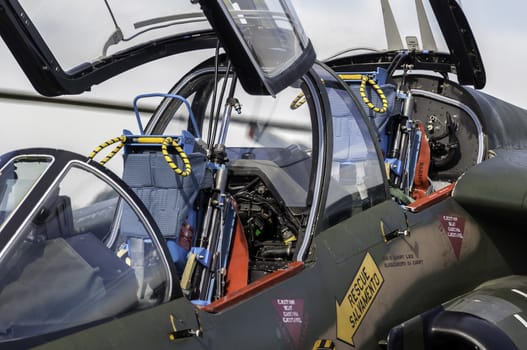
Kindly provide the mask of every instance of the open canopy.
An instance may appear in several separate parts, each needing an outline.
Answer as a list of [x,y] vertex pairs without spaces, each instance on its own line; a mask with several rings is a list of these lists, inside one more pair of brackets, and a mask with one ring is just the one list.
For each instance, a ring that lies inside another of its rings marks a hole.
[[51,0],[44,3],[30,0],[1,0],[0,33],[35,87],[41,94],[51,96],[82,93],[91,87],[122,72],[152,60],[186,51],[217,47],[219,38],[223,47],[232,58],[242,84],[250,93],[275,94],[295,81],[308,70],[315,58],[314,52],[288,0],[203,2],[202,6],[195,1],[179,2],[160,0],[149,1],[147,5],[137,0],[122,2],[103,0],[92,2]]

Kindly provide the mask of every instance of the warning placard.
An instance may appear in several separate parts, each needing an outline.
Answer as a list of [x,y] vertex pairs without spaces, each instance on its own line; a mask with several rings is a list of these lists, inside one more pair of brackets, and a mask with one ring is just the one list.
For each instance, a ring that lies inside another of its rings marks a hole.
[[465,219],[461,217],[450,215],[441,215],[440,220],[443,229],[449,239],[451,244],[455,255],[459,260],[461,248],[465,235]]
[[280,298],[273,301],[275,308],[279,315],[280,319],[296,347],[297,347],[300,340],[302,325],[303,327],[304,307],[304,299],[298,299]]
[[358,329],[366,314],[373,303],[384,281],[384,280],[375,262],[369,253],[367,253],[350,285],[341,303],[336,302],[337,318],[337,338],[354,346],[353,337]]

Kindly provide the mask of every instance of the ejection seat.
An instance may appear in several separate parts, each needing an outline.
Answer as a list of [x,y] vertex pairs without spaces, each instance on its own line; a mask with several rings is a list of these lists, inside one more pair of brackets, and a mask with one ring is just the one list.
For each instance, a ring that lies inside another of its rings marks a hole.
[[[181,244],[180,237],[181,230],[192,230],[194,235],[192,244],[196,244],[195,238],[201,228],[201,223],[203,219],[205,202],[199,210],[195,210],[195,203],[200,200],[200,192],[205,189],[213,188],[213,177],[205,151],[189,132],[183,132],[183,135],[177,138],[188,160],[190,172],[187,176],[182,176],[174,171],[169,165],[158,144],[144,142],[140,143],[128,143],[125,147],[123,179],[141,199],[153,217],[165,239],[177,271],[181,276],[185,269],[189,247]],[[248,273],[248,251],[246,239],[241,224],[237,221],[234,227],[233,240],[227,267],[226,284],[226,294],[246,286]],[[129,241],[137,243],[146,237],[142,225],[138,225],[137,218],[130,210],[125,208],[120,229],[129,236]],[[185,169],[185,164],[177,151],[168,155],[179,169]],[[130,243],[128,248],[133,248]],[[137,276],[140,282],[141,276]]]
[[[378,69],[373,75],[379,81],[379,85],[367,75],[361,74],[340,74],[341,78],[345,81],[353,92],[362,99],[361,107],[371,123],[385,162],[386,174],[390,184],[390,194],[401,203],[407,205],[416,200],[426,201],[425,197],[429,197],[431,186],[429,175],[429,170],[431,158],[430,149],[422,121],[413,120],[414,99],[410,93],[400,92],[394,84],[386,81],[386,72],[382,69]],[[354,164],[352,150],[360,150],[361,146],[352,144],[354,137],[345,130],[354,130],[347,125],[349,119],[334,113],[334,129],[344,135],[335,135],[335,148],[340,151],[334,157],[341,168],[350,164]],[[360,167],[352,171],[357,174],[362,174]],[[356,182],[358,187],[360,193],[360,182]]]
[[[160,145],[144,144],[130,144],[125,147],[123,179],[141,199],[153,217],[166,241],[177,270],[181,274],[185,266],[187,251],[178,242],[179,235],[183,224],[187,223],[195,230],[197,219],[192,208],[200,190],[212,186],[211,170],[207,168],[206,155],[199,145],[195,145],[193,139],[187,137],[184,141],[188,143],[185,148],[192,151],[187,153],[191,171],[188,176],[180,176],[172,170],[161,152]],[[124,210],[121,229],[131,237],[140,238],[146,238],[143,226],[138,224],[138,218],[129,210]],[[178,155],[169,155],[180,169],[184,169],[184,163]]]

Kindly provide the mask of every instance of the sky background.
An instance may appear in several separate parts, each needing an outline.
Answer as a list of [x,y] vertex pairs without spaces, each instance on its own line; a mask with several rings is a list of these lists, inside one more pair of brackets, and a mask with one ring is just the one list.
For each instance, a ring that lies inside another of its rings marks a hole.
[[[108,138],[120,135],[123,128],[137,130],[134,113],[112,112],[79,108],[73,109],[39,104],[0,100],[1,132],[0,153],[17,148],[41,145],[69,149],[85,154]],[[474,32],[486,68],[487,85],[484,91],[521,107],[527,108],[526,85],[522,78],[526,78],[525,59],[527,52],[527,21],[525,17],[527,2],[515,0],[462,0],[462,6]],[[351,0],[292,0],[320,59],[325,58],[345,48],[356,47],[356,42],[369,43],[373,40],[384,40],[384,33],[381,28],[361,23],[360,13],[366,11],[380,16],[380,2],[368,0],[362,2],[364,7],[350,5],[355,2]],[[91,93],[84,93],[81,97],[123,102],[131,101],[138,93],[168,90],[179,78],[181,74],[199,62],[195,57],[188,55],[175,61],[169,58],[137,69],[93,88]],[[34,91],[3,42],[0,42],[0,89],[9,89],[28,92]],[[414,0],[391,0],[396,17],[405,18],[407,6],[413,6]],[[414,23],[398,23],[403,35],[412,35]],[[159,75],[159,66],[170,69]]]

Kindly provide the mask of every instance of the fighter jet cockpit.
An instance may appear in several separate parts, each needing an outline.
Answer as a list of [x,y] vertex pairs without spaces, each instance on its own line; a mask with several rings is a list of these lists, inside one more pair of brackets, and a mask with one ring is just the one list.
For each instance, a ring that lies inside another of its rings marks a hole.
[[[128,1],[0,0],[0,34],[36,90],[44,96],[79,95],[126,71],[157,61],[152,72],[168,83],[151,92],[140,78],[125,81],[141,90],[131,95],[124,109],[134,123],[95,143],[83,154],[48,146],[11,150],[0,156],[0,347],[56,349],[85,348],[233,349],[255,344],[255,349],[316,349],[353,348],[402,347],[407,328],[435,341],[449,340],[458,323],[440,318],[452,316],[445,302],[477,287],[479,283],[524,270],[522,245],[506,241],[502,223],[518,230],[514,220],[479,225],[479,203],[496,208],[495,198],[481,200],[471,186],[486,186],[489,172],[477,165],[491,157],[509,135],[492,132],[503,120],[508,128],[527,124],[522,113],[499,113],[501,105],[475,90],[485,85],[485,73],[467,21],[455,0],[416,0],[410,11],[393,13],[388,1],[353,2],[356,35],[340,33],[349,48],[327,59],[317,54],[289,0],[256,0]],[[481,316],[474,325],[462,331],[463,341],[482,335]],[[511,186],[501,197],[503,213],[509,209]],[[517,193],[514,211],[524,213],[524,195]],[[399,32],[400,16],[404,25],[415,22],[409,34]],[[524,169],[515,166],[512,175],[524,180]],[[526,137],[507,138],[512,148]],[[504,244],[514,255],[502,254],[499,245]],[[474,307],[453,320],[465,320]],[[506,169],[501,162],[489,169]]]

